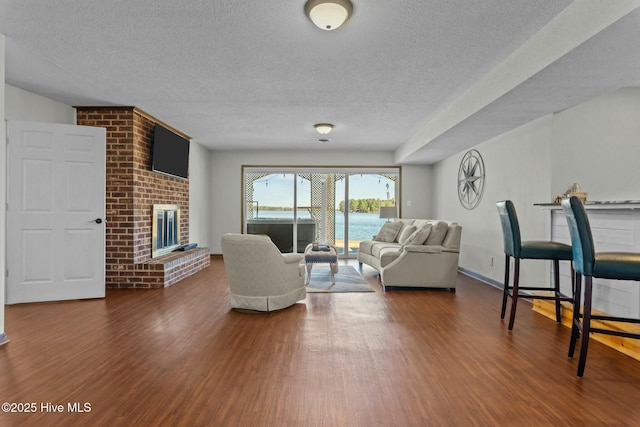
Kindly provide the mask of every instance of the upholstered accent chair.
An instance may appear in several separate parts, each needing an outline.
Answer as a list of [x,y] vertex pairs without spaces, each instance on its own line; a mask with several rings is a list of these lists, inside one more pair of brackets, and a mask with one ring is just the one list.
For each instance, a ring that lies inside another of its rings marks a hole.
[[[636,339],[640,339],[640,333],[629,331],[625,331],[620,328],[621,324],[640,324],[640,319],[619,316],[592,313],[592,300],[593,294],[592,283],[594,278],[635,281],[640,286],[640,253],[620,252],[595,252],[595,245],[588,216],[582,202],[574,196],[561,202],[567,221],[573,248],[573,263],[575,270],[576,294],[574,303],[570,344],[568,356],[573,357],[574,352],[579,335],[582,334],[577,376],[582,378],[585,369],[590,333],[597,333]],[[580,304],[582,281],[583,276],[585,280],[583,314],[580,313]],[[590,324],[592,320],[605,321],[594,327]],[[615,281],[610,285],[615,288]]]
[[[521,238],[519,223],[514,205],[511,200],[504,200],[496,203],[502,229],[505,257],[505,275],[503,291],[503,298],[500,318],[504,320],[508,296],[512,299],[511,309],[508,329],[512,331],[514,324],[518,299],[522,298],[551,300],[555,301],[556,311],[556,321],[560,324],[562,319],[561,308],[561,300],[573,303],[574,297],[562,293],[560,289],[559,260],[571,261],[573,257],[572,249],[570,245],[552,241],[529,240],[524,242]],[[554,282],[552,286],[519,286],[520,259],[552,260],[553,264]],[[514,258],[514,270],[513,285],[510,284],[510,258]],[[534,294],[530,291],[539,291]],[[572,283],[572,295],[574,285]],[[573,269],[571,274],[573,279]]]
[[292,305],[306,297],[305,281],[305,267],[301,262],[304,255],[291,253],[282,254],[268,236],[245,234],[224,234],[221,239],[223,258],[231,293],[230,298],[230,308],[266,312],[282,309]]

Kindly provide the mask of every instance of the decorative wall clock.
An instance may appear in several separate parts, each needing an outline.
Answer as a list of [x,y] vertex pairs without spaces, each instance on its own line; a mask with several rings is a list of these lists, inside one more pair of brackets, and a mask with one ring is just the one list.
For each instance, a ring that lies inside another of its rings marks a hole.
[[475,208],[479,203],[482,197],[484,191],[485,177],[485,172],[483,160],[480,154],[477,150],[472,149],[466,152],[461,161],[458,174],[458,194],[461,205],[465,208],[470,210]]

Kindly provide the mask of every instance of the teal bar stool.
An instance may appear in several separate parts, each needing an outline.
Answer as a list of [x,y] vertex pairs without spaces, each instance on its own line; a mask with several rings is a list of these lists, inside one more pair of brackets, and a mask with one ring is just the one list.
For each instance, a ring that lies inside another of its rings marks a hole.
[[[639,324],[640,319],[627,318],[616,316],[592,314],[592,278],[640,281],[640,253],[616,252],[596,252],[589,221],[586,211],[581,201],[576,197],[562,200],[562,205],[570,232],[573,250],[573,263],[575,271],[575,299],[574,303],[571,336],[568,356],[573,357],[577,339],[582,334],[579,362],[577,373],[578,377],[582,377],[585,369],[590,333],[598,333],[636,339],[640,339],[640,333],[628,332],[600,327],[591,327],[591,320],[602,320],[606,321]],[[583,275],[585,280],[583,315],[580,314],[581,283]]]
[[[560,290],[559,267],[559,260],[571,261],[573,256],[571,246],[566,244],[552,241],[522,241],[517,215],[512,201],[507,200],[496,203],[500,219],[503,233],[505,258],[505,274],[501,315],[502,320],[505,316],[508,296],[512,299],[511,310],[508,329],[512,330],[514,324],[518,298],[538,299],[555,301],[556,315],[556,320],[559,324],[562,320],[561,301],[567,301],[573,303],[575,297],[563,294]],[[520,259],[552,260],[553,264],[554,282],[552,287],[546,286],[530,286],[524,287],[519,285]],[[513,285],[510,284],[510,258],[514,258],[514,270]],[[546,294],[533,294],[529,291],[546,291]],[[572,269],[572,295],[574,289],[573,278],[574,274]]]

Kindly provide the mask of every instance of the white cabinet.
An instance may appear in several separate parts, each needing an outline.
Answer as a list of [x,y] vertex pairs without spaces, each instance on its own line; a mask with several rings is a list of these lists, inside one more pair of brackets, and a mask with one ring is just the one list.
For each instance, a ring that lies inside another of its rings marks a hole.
[[[640,252],[640,201],[625,201],[623,202],[587,202],[585,205],[592,231],[596,252]],[[594,309],[614,315],[628,317],[640,317],[640,282],[599,279],[594,278],[593,299]],[[567,223],[561,206],[557,204],[538,204],[544,209],[548,209],[549,239],[556,241],[571,244]],[[568,263],[561,263],[561,289],[566,293],[571,293],[570,268]]]

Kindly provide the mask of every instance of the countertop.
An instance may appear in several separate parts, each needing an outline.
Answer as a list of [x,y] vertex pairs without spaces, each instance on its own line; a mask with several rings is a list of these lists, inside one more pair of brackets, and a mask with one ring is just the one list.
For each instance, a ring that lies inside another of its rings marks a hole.
[[[585,207],[614,207],[612,208],[620,207],[624,207],[624,205],[640,205],[640,200],[630,200],[608,201],[589,201],[589,200],[584,203]],[[534,203],[534,206],[549,207],[561,207],[561,203]]]

